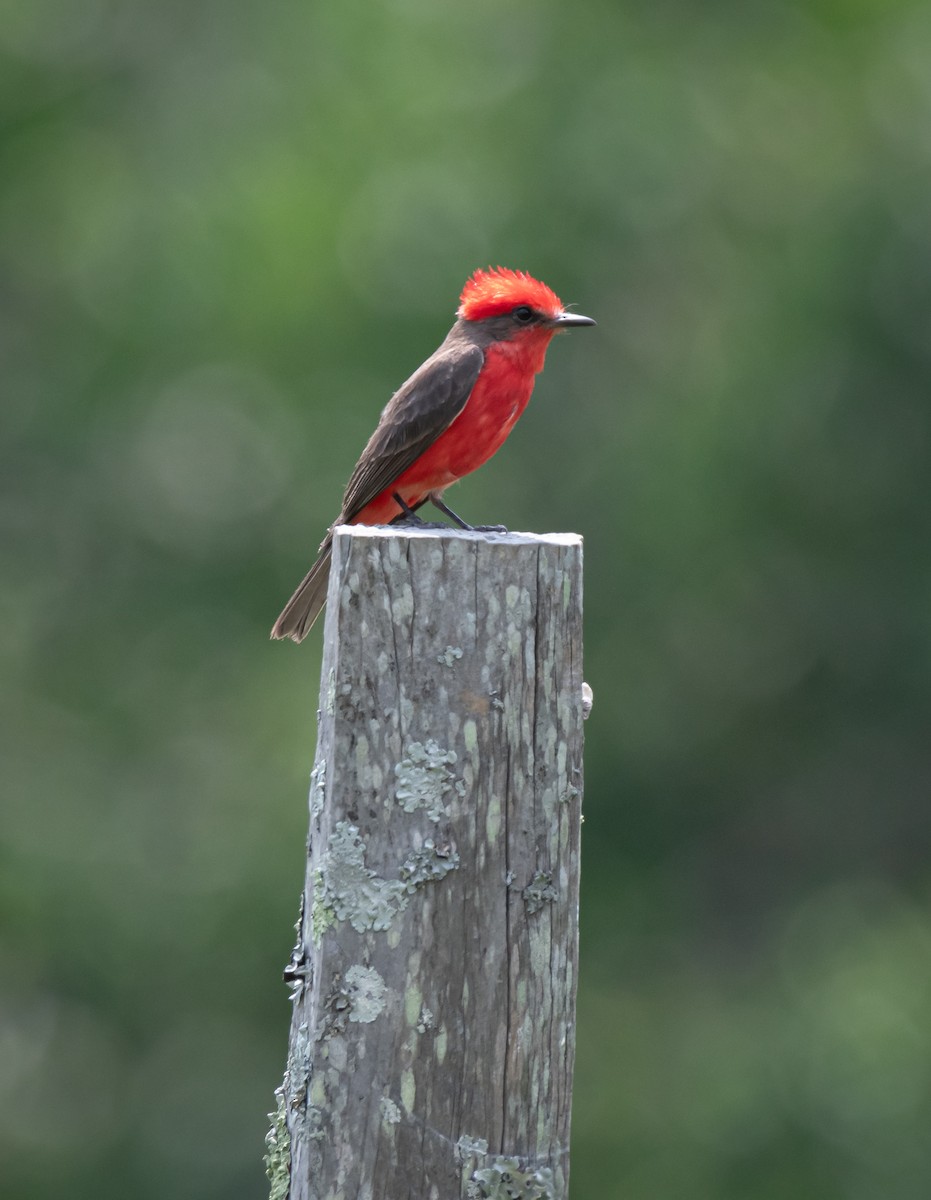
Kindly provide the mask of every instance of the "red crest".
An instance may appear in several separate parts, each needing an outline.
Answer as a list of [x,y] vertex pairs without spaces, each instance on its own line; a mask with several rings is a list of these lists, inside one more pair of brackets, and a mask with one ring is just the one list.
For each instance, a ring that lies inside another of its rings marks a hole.
[[548,286],[524,272],[498,267],[485,270],[476,270],[466,283],[461,294],[458,316],[473,321],[503,315],[522,305],[526,305],[549,316],[555,316],[564,309],[561,300]]

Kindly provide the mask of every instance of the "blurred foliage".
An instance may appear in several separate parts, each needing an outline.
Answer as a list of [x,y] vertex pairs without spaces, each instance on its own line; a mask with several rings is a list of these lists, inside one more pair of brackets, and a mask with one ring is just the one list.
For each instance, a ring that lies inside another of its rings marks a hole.
[[0,1170],[7,1196],[250,1198],[261,1194],[264,1121],[283,1067],[288,1007],[281,979],[301,882],[320,645],[269,645],[266,632],[337,509],[343,483],[386,398],[444,335],[466,274],[491,262],[530,269],[600,325],[558,342],[522,425],[497,460],[457,488],[455,506],[474,520],[586,535],[587,663],[596,703],[588,728],[583,943],[572,1196],[642,1200],[924,1200],[931,1192],[931,901],[927,853],[931,831],[931,221],[931,11],[920,0],[619,4],[596,0],[435,5],[422,0],[259,6],[236,0],[13,0],[0,17],[0,352],[4,375],[0,513],[6,562],[0,583],[4,791],[0,817]]

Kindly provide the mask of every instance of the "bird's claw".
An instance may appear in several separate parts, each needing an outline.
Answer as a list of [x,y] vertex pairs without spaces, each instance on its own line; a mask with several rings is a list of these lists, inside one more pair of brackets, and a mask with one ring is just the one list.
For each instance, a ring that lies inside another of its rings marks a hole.
[[493,533],[506,534],[510,531],[503,525],[497,524],[495,525],[477,525],[471,527],[472,531],[486,533]]

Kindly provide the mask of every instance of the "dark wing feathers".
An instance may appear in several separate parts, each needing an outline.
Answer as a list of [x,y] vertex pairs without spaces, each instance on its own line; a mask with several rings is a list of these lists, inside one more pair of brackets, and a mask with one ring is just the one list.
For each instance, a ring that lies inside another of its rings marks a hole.
[[[465,340],[458,321],[441,347],[410,378],[390,400],[347,485],[341,513],[336,524],[351,520],[413,463],[444,432],[463,409],[484,363],[484,353],[478,344]],[[272,639],[289,637],[298,642],[303,639],[325,603],[333,537],[329,532],[321,546],[318,558],[288,603],[272,630]]]
[[348,482],[338,523],[350,521],[408,468],[444,432],[463,409],[484,363],[484,353],[478,345],[446,342],[416,371],[394,395],[385,408],[378,424]]

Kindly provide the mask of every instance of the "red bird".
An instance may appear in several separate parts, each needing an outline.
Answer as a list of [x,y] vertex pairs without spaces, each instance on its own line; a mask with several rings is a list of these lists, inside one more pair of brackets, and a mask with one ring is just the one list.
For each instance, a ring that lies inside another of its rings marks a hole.
[[596,324],[591,318],[566,312],[559,297],[548,287],[526,273],[501,268],[475,271],[462,290],[456,322],[441,345],[390,399],[346,486],[341,511],[320,547],[318,558],[276,621],[270,637],[303,640],[326,601],[333,527],[342,524],[385,524],[410,518],[428,500],[464,528],[470,528],[441,501],[444,489],[481,466],[501,447],[528,403],[552,336],[566,328]]

